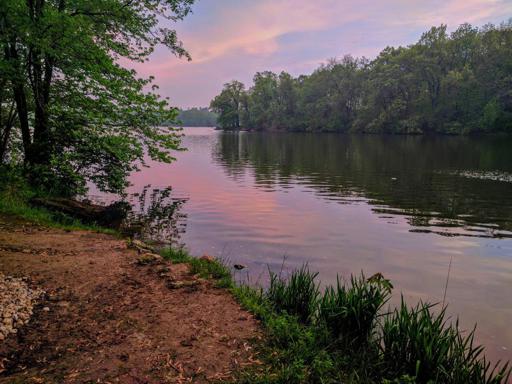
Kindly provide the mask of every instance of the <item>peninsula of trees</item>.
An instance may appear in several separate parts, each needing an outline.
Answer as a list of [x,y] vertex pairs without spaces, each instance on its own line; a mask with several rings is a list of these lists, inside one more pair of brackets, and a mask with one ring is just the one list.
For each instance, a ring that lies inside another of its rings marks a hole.
[[225,85],[221,93],[211,101],[211,109],[219,114],[218,126],[230,130],[244,129],[257,130],[351,132],[413,134],[439,133],[446,134],[460,134],[505,132],[512,133],[512,20],[497,26],[489,24],[479,28],[464,23],[450,35],[445,25],[434,27],[422,35],[418,42],[406,47],[387,47],[373,60],[345,56],[341,60],[333,59],[322,65],[310,75],[302,75],[296,78],[285,72],[278,74],[268,71],[255,73],[253,86],[248,89],[239,81],[233,81]]

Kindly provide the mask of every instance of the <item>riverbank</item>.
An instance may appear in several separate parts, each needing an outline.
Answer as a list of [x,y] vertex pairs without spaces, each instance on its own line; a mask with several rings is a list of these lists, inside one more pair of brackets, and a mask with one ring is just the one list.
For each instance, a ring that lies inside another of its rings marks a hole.
[[260,336],[257,322],[252,315],[243,310],[227,290],[218,288],[215,280],[203,279],[190,273],[190,265],[171,263],[159,258],[154,260],[127,246],[126,241],[109,235],[90,231],[50,228],[10,216],[0,216],[0,272],[6,275],[26,278],[30,287],[45,292],[36,303],[30,321],[0,344],[0,383],[80,383],[89,382],[158,383],[212,382],[218,380],[229,380],[237,370],[250,364],[254,359],[250,340]]
[[[0,200],[0,271],[9,283],[15,282],[29,302],[23,312],[33,316],[17,324],[16,313],[1,313],[3,321],[15,325],[17,332],[11,332],[0,346],[0,383],[58,383],[115,382],[138,383],[233,382],[250,384],[261,383],[462,383],[506,384],[511,370],[504,364],[495,365],[484,358],[483,348],[473,342],[473,333],[460,328],[440,307],[421,303],[413,307],[405,304],[395,310],[387,306],[393,287],[392,283],[379,273],[367,278],[362,275],[320,290],[317,275],[305,266],[287,276],[270,272],[270,283],[267,290],[234,284],[229,267],[210,256],[194,258],[182,250],[167,249],[158,254],[146,244],[122,239],[115,233],[107,233],[72,222],[69,217],[55,217],[45,209],[29,207],[23,200],[9,199],[3,193]],[[38,218],[39,224],[19,217]],[[6,298],[15,304],[17,298]]]

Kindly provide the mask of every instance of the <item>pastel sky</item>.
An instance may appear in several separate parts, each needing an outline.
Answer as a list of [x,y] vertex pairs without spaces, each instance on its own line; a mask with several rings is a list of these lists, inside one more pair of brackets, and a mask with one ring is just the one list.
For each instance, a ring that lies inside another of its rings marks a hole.
[[266,70],[278,72],[285,70],[294,75],[311,73],[318,65],[330,58],[351,54],[355,56],[373,57],[386,46],[407,45],[416,41],[424,31],[434,25],[447,24],[451,31],[464,21],[478,26],[489,22],[499,23],[512,17],[512,0],[244,0],[196,0],[192,13],[183,21],[173,26],[193,58],[191,62],[177,58],[168,51],[159,48],[148,62],[135,67],[141,76],[154,75],[162,95],[170,97],[172,104],[180,107],[207,106],[212,98],[220,91],[224,83],[236,79],[249,85],[255,72]]

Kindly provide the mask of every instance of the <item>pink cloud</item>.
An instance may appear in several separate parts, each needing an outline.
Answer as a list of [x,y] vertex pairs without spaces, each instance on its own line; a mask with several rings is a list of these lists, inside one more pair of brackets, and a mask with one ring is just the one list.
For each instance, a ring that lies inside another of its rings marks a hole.
[[[330,57],[346,54],[373,56],[387,45],[410,44],[432,25],[447,24],[452,30],[464,21],[479,25],[491,21],[501,21],[512,15],[512,2],[500,0],[449,0],[445,1],[393,0],[384,1],[358,0],[321,0],[313,2],[309,0],[278,0],[238,1],[200,0],[196,6],[198,16],[192,14],[184,23],[176,25],[180,37],[193,57],[192,63],[177,59],[165,50],[158,50],[150,62],[133,66],[143,76],[154,75],[164,94],[180,106],[207,105],[209,101],[220,89],[223,83],[236,78],[249,83],[254,72],[268,69],[276,71],[287,70],[295,74],[308,72]],[[315,36],[308,40],[304,39],[305,33]],[[201,13],[205,8],[209,11]]]

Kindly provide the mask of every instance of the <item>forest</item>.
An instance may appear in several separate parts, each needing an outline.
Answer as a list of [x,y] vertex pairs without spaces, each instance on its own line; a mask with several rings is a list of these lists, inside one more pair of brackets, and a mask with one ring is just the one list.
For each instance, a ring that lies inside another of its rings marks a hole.
[[460,134],[512,132],[512,19],[497,26],[490,24],[480,27],[463,24],[449,34],[446,25],[432,28],[423,34],[417,43],[404,47],[387,47],[373,60],[347,55],[340,59],[332,59],[315,70],[312,74],[295,77],[284,71],[278,74],[269,71],[257,72],[253,79],[253,84],[248,90],[242,82],[235,81],[225,84],[222,92],[211,101],[211,109],[219,114],[218,123],[225,130],[242,129],[268,131],[350,132],[407,134]]
[[179,114],[177,118],[181,125],[185,127],[212,127],[216,126],[217,120],[216,114],[211,111],[207,108],[202,107],[198,108],[195,107],[190,109],[180,110]]

